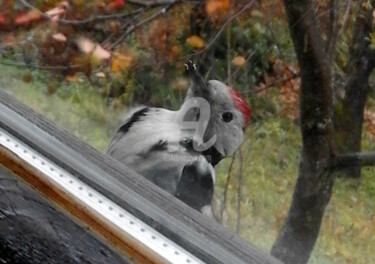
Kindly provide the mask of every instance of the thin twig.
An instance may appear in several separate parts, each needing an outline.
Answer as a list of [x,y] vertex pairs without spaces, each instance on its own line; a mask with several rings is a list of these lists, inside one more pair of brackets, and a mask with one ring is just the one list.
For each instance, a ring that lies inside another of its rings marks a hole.
[[279,79],[274,81],[270,83],[265,86],[261,87],[257,89],[252,90],[251,92],[256,93],[263,91],[267,89],[275,87],[275,85],[282,83],[284,83],[296,78],[300,77],[300,75],[298,72],[297,74],[293,74],[292,76],[284,78]]
[[232,81],[231,76],[231,58],[230,54],[231,48],[231,40],[230,29],[228,26],[227,31],[227,76],[228,84],[230,85]]
[[[247,65],[249,61],[255,53],[255,50],[253,51],[246,57],[244,65]],[[242,68],[240,67],[239,66],[233,74],[232,73],[232,78],[235,79],[236,79],[237,76]]]
[[337,32],[338,22],[337,9],[337,5],[336,0],[332,0],[330,1],[329,14],[329,30],[328,30],[326,43],[325,50],[327,59],[327,63],[331,64],[332,59],[334,54],[337,38],[338,37]]
[[[142,11],[135,16],[133,16],[128,20],[132,20],[130,21],[128,21],[122,25],[121,24],[120,30],[122,31],[127,27],[131,25],[132,23],[134,24],[140,16],[141,16],[150,9],[148,8],[150,7],[145,7],[147,8],[142,8]],[[106,39],[101,42],[102,47],[110,45],[110,42],[115,35],[113,32],[112,32]]]
[[[124,13],[119,13],[107,15],[97,15],[81,20],[76,20],[58,19],[58,22],[65,25],[83,25],[88,24],[93,22],[102,21],[106,20],[123,18],[130,17],[142,12],[145,8],[140,8],[138,9],[133,11],[129,13],[123,14]],[[21,4],[28,8],[38,10],[43,18],[50,20],[54,19],[55,18],[39,10],[34,6],[24,0],[19,0]]]
[[242,192],[242,187],[243,169],[243,159],[242,152],[241,148],[238,150],[239,154],[239,171],[238,175],[237,192],[237,210],[236,229],[236,233],[238,234],[240,233],[241,219],[241,210]]
[[8,66],[20,67],[25,68],[32,68],[42,70],[66,70],[78,68],[83,66],[85,64],[78,64],[67,66],[39,66],[34,64],[18,63],[4,60],[0,60],[0,64]]
[[153,7],[164,6],[174,4],[178,2],[195,3],[199,3],[199,1],[197,0],[145,0],[127,0],[127,2],[131,4],[143,6],[148,7]]
[[344,16],[342,25],[338,33],[338,36],[341,36],[342,32],[343,33],[347,23],[349,21],[351,8],[351,4],[352,4],[351,0],[348,0],[346,11]]
[[[295,22],[295,23],[290,26],[290,30],[297,26],[302,20],[305,16],[306,16],[311,12],[313,12],[313,6],[311,5],[307,11],[296,21]],[[265,50],[262,54],[253,64],[254,65],[252,69],[262,60],[263,60],[266,55],[270,51],[273,49],[273,45],[269,45],[271,46]],[[290,36],[288,36],[286,34],[285,38]],[[273,44],[275,44],[274,42]]]
[[226,180],[225,187],[223,195],[223,201],[220,208],[220,212],[219,219],[222,224],[223,221],[223,215],[226,207],[227,199],[227,195],[229,187],[230,180],[231,178],[231,174],[233,166],[235,159],[236,153],[237,153],[236,151],[232,157],[232,159],[230,165],[228,169]]
[[220,29],[206,46],[201,50],[194,53],[193,55],[197,55],[202,53],[209,49],[216,41],[223,32],[226,27],[236,18],[242,14],[242,13],[248,9],[253,7],[255,2],[255,0],[252,0],[247,4],[240,10],[228,19],[223,25]]
[[276,45],[278,53],[279,53],[279,57],[284,58],[286,58],[285,57],[280,46],[280,44],[270,24],[270,19],[268,14],[271,14],[271,18],[275,10],[276,5],[272,5],[271,8],[270,12],[266,12],[264,9],[262,4],[260,3],[259,5],[261,10],[265,17],[265,24],[268,30],[271,34],[271,36],[273,39],[274,41],[272,42]]
[[136,24],[131,26],[128,30],[115,41],[109,48],[111,50],[117,46],[119,44],[129,35],[133,32],[139,27],[155,19],[161,15],[166,13],[172,6],[172,5],[173,4],[169,5],[160,9],[152,15],[149,17],[141,21]]

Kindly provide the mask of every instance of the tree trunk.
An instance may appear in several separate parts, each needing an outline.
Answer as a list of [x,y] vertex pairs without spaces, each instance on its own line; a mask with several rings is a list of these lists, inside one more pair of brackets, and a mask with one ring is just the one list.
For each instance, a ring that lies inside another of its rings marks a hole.
[[[370,43],[370,33],[372,32],[373,6],[375,1],[371,1],[372,6],[363,6],[361,0],[359,11],[357,15],[354,27],[353,38],[349,52],[349,59],[346,71],[346,80],[342,92],[338,92],[337,95],[342,95],[338,99],[334,109],[334,117],[335,133],[338,152],[342,154],[357,152],[361,152],[361,139],[364,110],[367,94],[369,87],[369,78],[375,63],[372,58],[372,51],[369,47]],[[342,175],[346,177],[360,179],[360,166],[353,166],[341,170]]]
[[303,143],[298,178],[290,207],[284,223],[270,253],[285,263],[297,264],[307,263],[318,236],[325,208],[330,199],[334,180],[334,175],[331,171],[332,162],[334,155],[333,126],[331,121],[332,111],[331,71],[329,63],[325,60],[323,40],[318,28],[311,0],[307,1],[300,1],[284,0],[284,5],[286,10],[290,32],[299,63],[301,75],[300,122]]

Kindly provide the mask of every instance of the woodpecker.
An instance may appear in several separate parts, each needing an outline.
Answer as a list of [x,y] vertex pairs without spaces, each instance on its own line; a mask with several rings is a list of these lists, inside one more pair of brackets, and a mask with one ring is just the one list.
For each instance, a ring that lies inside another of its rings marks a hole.
[[214,166],[223,158],[232,154],[239,147],[243,140],[244,130],[248,123],[252,112],[244,100],[235,90],[221,82],[216,80],[205,81],[193,63],[190,61],[185,64],[186,70],[191,80],[191,84],[189,88],[184,102],[178,111],[173,111],[161,108],[143,106],[133,109],[127,116],[126,120],[119,128],[111,140],[107,152],[111,156],[148,179],[160,187],[181,200],[193,208],[209,216],[211,212],[211,203],[214,191],[215,175]]

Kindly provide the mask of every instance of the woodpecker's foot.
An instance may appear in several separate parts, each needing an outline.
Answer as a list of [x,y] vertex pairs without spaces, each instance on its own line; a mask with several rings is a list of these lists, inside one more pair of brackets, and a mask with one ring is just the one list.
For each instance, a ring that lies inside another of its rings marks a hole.
[[194,96],[203,97],[208,98],[209,92],[207,87],[208,85],[201,74],[199,72],[196,64],[194,64],[192,60],[190,60],[185,63],[186,73],[188,77],[192,80],[192,89],[194,93]]
[[185,69],[187,73],[189,73],[193,71],[196,71],[197,69],[196,63],[195,65],[192,60],[187,61],[184,65],[185,65]]

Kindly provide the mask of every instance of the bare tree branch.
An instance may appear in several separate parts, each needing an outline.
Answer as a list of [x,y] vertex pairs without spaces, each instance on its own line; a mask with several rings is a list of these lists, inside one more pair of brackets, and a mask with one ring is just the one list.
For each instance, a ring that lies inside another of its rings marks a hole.
[[224,209],[225,211],[227,199],[227,195],[229,187],[229,185],[231,177],[231,173],[235,159],[236,153],[233,154],[232,159],[228,169],[228,171],[226,179],[225,187],[223,195],[223,201],[221,205],[219,218],[221,223],[222,223],[223,219]]
[[329,29],[327,33],[326,47],[325,48],[328,63],[331,63],[335,49],[337,37],[338,20],[337,11],[337,0],[332,0],[330,1],[329,10]]
[[149,7],[155,7],[169,5],[174,4],[178,2],[193,3],[199,3],[199,1],[197,0],[127,0],[128,3],[142,6]]
[[40,66],[35,64],[19,63],[7,60],[0,60],[0,64],[4,65],[17,67],[24,68],[31,68],[41,70],[47,70],[52,71],[56,70],[58,71],[63,70],[67,70],[72,69],[79,68],[85,65],[86,64],[77,64],[66,66]]
[[370,48],[368,52],[369,64],[369,70],[372,71],[375,67],[375,50],[374,48]]
[[273,42],[276,47],[280,58],[285,58],[281,47],[278,39],[275,34],[270,22],[270,18],[273,19],[273,15],[275,11],[276,5],[268,6],[266,7],[270,9],[267,12],[262,4],[264,3],[263,1],[259,1],[259,3],[260,9],[263,14],[265,18],[265,20],[264,22],[267,29],[270,33],[273,40]]
[[261,87],[258,88],[253,90],[254,93],[257,93],[265,90],[271,88],[275,87],[275,85],[282,83],[284,83],[296,78],[300,77],[300,74],[298,73],[293,73],[292,76],[284,78],[281,78],[274,81],[270,83],[265,86]]
[[[356,15],[353,30],[353,34],[352,39],[349,45],[349,55],[345,71],[345,80],[342,89],[344,97],[337,97],[335,104],[333,120],[335,125],[336,147],[337,152],[341,154],[350,153],[357,153],[361,152],[361,143],[364,114],[364,110],[368,92],[370,88],[369,80],[374,67],[374,55],[371,49],[371,43],[370,39],[373,32],[373,16],[375,0],[362,0],[357,2]],[[350,166],[339,172],[343,177],[360,178],[361,172],[359,166]]]
[[227,64],[227,76],[228,84],[230,85],[232,81],[231,66],[231,58],[230,54],[231,48],[231,38],[230,29],[228,26],[227,31]]
[[347,0],[347,6],[344,16],[343,20],[342,25],[338,33],[338,36],[340,36],[344,31],[346,27],[348,20],[349,22],[351,8],[352,2],[351,0]]
[[[112,14],[108,15],[98,15],[92,16],[86,19],[80,20],[75,20],[59,19],[58,22],[65,25],[83,25],[99,21],[114,19],[124,18],[128,17],[133,16],[142,12],[145,8],[140,8],[138,9],[133,11],[125,14],[121,13]],[[34,6],[24,0],[19,0],[20,3],[26,7],[33,9],[38,10],[43,18],[50,20],[54,19],[53,17],[39,10]]]
[[164,7],[160,9],[152,15],[134,25],[130,26],[125,33],[118,38],[109,48],[111,50],[113,49],[119,44],[129,35],[133,32],[139,27],[150,22],[155,19],[161,15],[166,13],[172,6],[173,5],[168,5],[170,6]]
[[375,164],[375,152],[362,152],[358,153],[353,153],[338,155],[335,159],[333,163],[333,165],[334,169],[346,167],[359,166],[374,166]]
[[237,187],[237,210],[236,229],[236,233],[239,234],[240,233],[241,219],[241,210],[242,192],[242,186],[243,168],[243,158],[241,148],[237,151],[239,152],[239,169]]
[[[256,52],[254,51],[256,50],[253,51],[246,57],[244,65],[246,65],[250,62],[249,61]],[[232,74],[232,78],[235,79],[236,79],[237,75],[239,74],[241,69],[243,68],[239,67],[238,67],[234,73]]]
[[254,0],[252,0],[247,4],[240,10],[236,13],[230,17],[228,19],[223,25],[220,29],[205,47],[201,50],[194,53],[194,55],[197,55],[202,53],[206,51],[214,44],[225,29],[233,20],[239,16],[245,11],[253,7],[256,1]]

